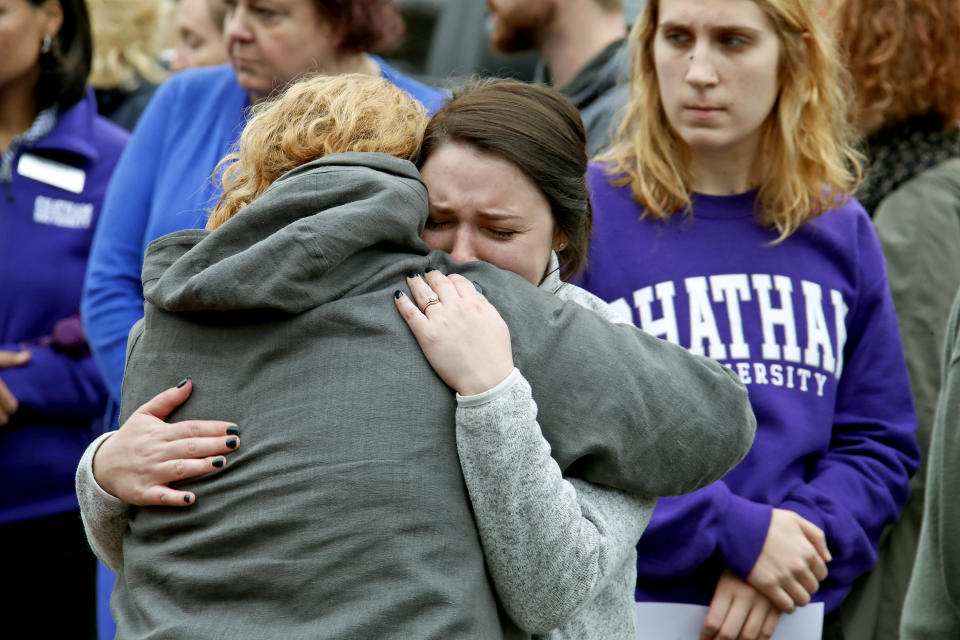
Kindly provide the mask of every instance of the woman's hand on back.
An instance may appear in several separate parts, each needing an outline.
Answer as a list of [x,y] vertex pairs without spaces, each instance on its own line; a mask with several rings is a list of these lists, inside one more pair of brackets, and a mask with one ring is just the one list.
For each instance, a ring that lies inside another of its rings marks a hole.
[[173,423],[164,422],[165,418],[188,398],[192,390],[192,382],[188,378],[180,385],[162,392],[136,410],[119,430],[101,444],[93,459],[94,478],[104,490],[129,504],[139,505],[190,506],[197,498],[192,492],[176,490],[168,486],[170,482],[194,477],[219,470],[227,463],[224,455],[239,447],[239,428],[231,422],[207,420],[192,420]]
[[456,273],[448,277],[436,270],[429,270],[425,275],[413,274],[408,275],[411,298],[397,290],[395,301],[398,309],[413,333],[425,355],[438,376],[449,386],[462,395],[475,395],[491,389],[508,377],[514,367],[512,356],[509,330],[498,312],[476,288],[472,282]]

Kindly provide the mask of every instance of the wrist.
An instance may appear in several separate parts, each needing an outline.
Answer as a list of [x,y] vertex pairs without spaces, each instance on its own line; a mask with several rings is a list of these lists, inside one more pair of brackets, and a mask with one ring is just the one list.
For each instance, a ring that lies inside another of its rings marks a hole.
[[112,496],[117,497],[114,487],[110,485],[109,478],[110,474],[105,470],[110,466],[105,463],[109,458],[109,454],[112,440],[110,436],[113,434],[108,432],[97,446],[91,459],[91,473],[97,485],[104,491]]
[[508,378],[514,369],[512,360],[506,367],[491,371],[476,371],[470,376],[456,385],[455,390],[460,396],[475,396],[486,392],[498,386]]
[[488,390],[478,394],[468,396],[457,393],[456,397],[459,408],[470,408],[477,407],[492,402],[509,393],[511,388],[518,383],[527,384],[519,370],[514,368],[511,372],[504,380],[494,387]]

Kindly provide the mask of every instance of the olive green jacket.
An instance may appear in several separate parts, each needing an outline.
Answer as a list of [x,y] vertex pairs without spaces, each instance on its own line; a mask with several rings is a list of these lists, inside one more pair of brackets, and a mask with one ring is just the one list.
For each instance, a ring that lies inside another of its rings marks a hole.
[[947,340],[944,348],[943,385],[931,435],[924,514],[915,566],[906,596],[901,623],[901,637],[905,640],[952,640],[960,637],[960,500],[960,392],[960,294],[955,301],[947,330]]
[[911,481],[911,493],[900,520],[885,531],[880,545],[877,565],[872,571],[859,579],[840,609],[846,640],[894,640],[899,637],[900,613],[913,565],[923,514],[927,462],[934,416],[940,391],[942,371],[942,348],[953,296],[960,285],[960,159],[952,159],[924,172],[901,186],[883,200],[876,210],[874,221],[887,263],[888,278],[897,315],[918,419],[917,436],[924,462]]

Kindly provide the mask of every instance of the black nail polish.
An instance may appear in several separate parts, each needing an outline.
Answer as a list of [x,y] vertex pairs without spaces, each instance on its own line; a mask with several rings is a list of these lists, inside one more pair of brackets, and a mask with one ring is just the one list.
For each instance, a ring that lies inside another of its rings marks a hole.
[[399,299],[400,298],[404,295],[402,291],[398,290],[397,289],[394,293],[395,298]]
[[406,278],[411,279],[417,278],[419,274],[413,271],[409,271],[406,275]]
[[239,427],[237,426],[229,426],[231,427],[227,427],[226,432],[227,435],[235,435],[233,436],[239,435]]
[[437,270],[433,267],[427,267],[424,271],[425,273],[429,273]]
[[223,467],[225,463],[225,459],[221,457],[217,458],[212,461],[212,465],[216,468],[221,468]]
[[226,441],[226,446],[231,449],[236,448],[238,444],[238,440],[235,438],[231,438]]
[[478,293],[483,294],[483,289],[480,284],[475,281],[472,281],[473,284],[475,288]]
[[184,502],[189,504],[191,501],[191,496],[188,494],[183,497]]
[[191,379],[190,377],[187,377],[183,379],[176,385],[176,388],[181,388],[185,386]]

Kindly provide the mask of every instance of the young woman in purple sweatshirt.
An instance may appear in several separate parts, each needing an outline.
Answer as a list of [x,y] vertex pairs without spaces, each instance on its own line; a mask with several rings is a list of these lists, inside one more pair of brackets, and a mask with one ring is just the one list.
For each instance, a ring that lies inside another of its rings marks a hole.
[[[650,0],[631,36],[634,57],[632,95],[613,150],[589,169],[595,219],[589,265],[582,284],[645,330],[730,366],[747,386],[758,423],[755,445],[744,460],[721,480],[687,496],[661,499],[639,546],[637,600],[710,604],[701,637],[747,638],[770,637],[782,612],[819,600],[829,613],[842,601],[854,579],[873,565],[882,528],[899,518],[919,456],[915,438],[915,418],[898,330],[877,237],[863,208],[849,196],[861,172],[848,121],[848,80],[834,45],[811,2],[804,0]],[[828,615],[824,637],[830,637],[837,621]]]

